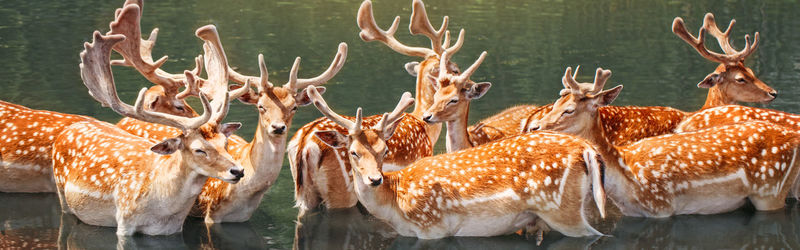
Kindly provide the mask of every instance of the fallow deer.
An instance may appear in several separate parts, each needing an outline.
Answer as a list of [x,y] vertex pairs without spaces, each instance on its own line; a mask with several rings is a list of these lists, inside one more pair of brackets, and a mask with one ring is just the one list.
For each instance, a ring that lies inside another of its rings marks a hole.
[[[489,89],[492,83],[486,82],[476,83],[469,80],[469,78],[478,68],[486,56],[485,50],[472,65],[459,75],[448,73],[444,67],[447,63],[440,63],[440,69],[434,84],[436,91],[432,105],[424,112],[423,121],[430,123],[438,123],[442,122],[446,123],[447,132],[446,137],[446,148],[448,153],[472,147],[476,145],[471,139],[467,129],[470,100],[481,98]],[[442,58],[448,59],[446,51]]]
[[[416,98],[419,103],[415,106],[414,111],[400,121],[398,128],[399,135],[388,141],[390,152],[386,160],[387,168],[399,169],[423,157],[433,155],[433,148],[441,131],[441,124],[429,124],[422,121],[423,112],[429,108],[432,103],[435,90],[430,76],[438,75],[439,62],[445,51],[451,56],[463,46],[464,30],[462,29],[457,41],[451,46],[449,33],[447,29],[449,17],[445,16],[439,31],[433,28],[421,0],[414,0],[412,4],[412,13],[409,28],[411,34],[421,34],[431,39],[431,48],[407,46],[397,41],[394,35],[399,26],[400,16],[396,17],[388,30],[381,30],[374,19],[371,0],[364,0],[358,11],[357,22],[360,29],[360,38],[365,41],[379,41],[400,54],[424,58],[423,62],[411,62],[406,64],[406,70],[417,77],[416,84]],[[328,208],[341,208],[352,207],[358,202],[352,187],[349,161],[341,159],[346,152],[329,147],[314,137],[314,132],[318,130],[344,129],[327,119],[322,118],[311,122],[300,128],[290,141],[287,150],[295,185],[296,206],[300,208],[300,216],[323,203]],[[378,115],[364,118],[364,122],[369,126],[376,124],[381,119]],[[450,72],[459,72],[458,67],[452,63],[448,63],[446,69]]]
[[379,125],[367,126],[361,122],[361,111],[359,107],[354,122],[333,112],[314,88],[308,88],[309,94],[315,106],[327,117],[347,130],[316,131],[314,135],[329,146],[346,150],[352,169],[358,199],[371,214],[387,222],[402,235],[423,238],[440,238],[450,236],[491,236],[512,233],[539,218],[546,222],[548,226],[572,237],[601,235],[585,221],[584,201],[592,195],[601,214],[605,216],[604,204],[605,198],[602,182],[602,160],[589,142],[573,136],[546,132],[531,133],[451,153],[424,158],[399,171],[389,172],[384,170],[384,157],[389,152],[386,142],[393,135],[402,111],[413,102],[408,93],[404,95],[396,109],[390,114],[384,114]]
[[[217,179],[208,179],[190,214],[199,217],[204,217],[206,223],[247,221],[258,207],[264,194],[275,182],[283,164],[288,131],[298,107],[310,104],[310,100],[303,89],[309,86],[317,86],[325,83],[338,73],[345,63],[347,54],[347,44],[341,43],[329,68],[317,77],[306,79],[297,79],[300,57],[297,57],[291,69],[288,82],[281,86],[276,86],[269,82],[267,68],[262,54],[258,56],[261,77],[245,76],[234,71],[228,67],[229,79],[245,84],[249,82],[256,83],[257,91],[247,88],[245,94],[238,99],[245,104],[256,106],[259,114],[258,126],[251,142],[228,144],[228,151],[236,162],[242,166],[247,174],[236,186]],[[211,46],[223,51],[215,30],[206,33]]]
[[678,125],[675,132],[684,132],[708,128],[721,125],[731,124],[753,120],[761,120],[780,125],[787,128],[792,129],[796,131],[800,131],[800,115],[793,114],[775,110],[751,107],[735,105],[727,105],[704,110],[687,117]]
[[599,107],[609,105],[622,89],[621,85],[609,90],[601,90],[611,71],[598,69],[594,88],[588,91],[582,90],[570,76],[569,68],[562,82],[570,92],[556,101],[551,112],[546,114],[537,125],[541,130],[551,130],[578,135],[594,143],[602,153],[607,165],[606,190],[625,216],[665,217],[678,214],[712,214],[730,211],[744,204],[748,198],[758,210],[773,210],[782,208],[788,193],[795,184],[799,172],[795,164],[800,137],[798,133],[781,126],[759,121],[717,127],[690,132],[651,137],[623,146],[613,144],[607,124],[615,122],[606,120],[599,114]]
[[[777,96],[777,92],[756,77],[751,69],[744,66],[744,59],[757,49],[759,40],[759,32],[755,33],[752,45],[749,36],[745,35],[745,48],[737,52],[730,43],[730,33],[735,20],[732,21],[724,33],[720,31],[715,22],[713,14],[707,13],[697,38],[688,33],[682,18],[676,17],[673,22],[672,32],[688,43],[703,57],[714,62],[720,63],[716,70],[699,83],[697,87],[709,89],[705,104],[699,111],[722,105],[734,104],[738,102],[770,102]],[[694,112],[683,112],[669,107],[637,107],[633,106],[625,107],[609,106],[600,108],[599,114],[603,119],[617,121],[607,123],[603,126],[612,126],[606,131],[613,134],[608,136],[615,145],[624,145],[648,137],[671,133],[685,117]],[[708,50],[704,44],[706,31],[715,37],[724,53],[718,53]],[[530,116],[523,128],[525,131],[536,130],[534,125],[544,112],[539,112]]]
[[[110,124],[98,121],[89,121],[76,123],[67,128],[54,140],[53,151],[54,177],[64,212],[75,214],[84,223],[101,226],[117,226],[117,235],[131,235],[136,232],[147,234],[170,234],[180,231],[184,220],[207,178],[212,177],[236,184],[243,176],[245,170],[225,151],[226,137],[242,125],[237,123],[221,124],[228,111],[228,99],[240,97],[246,91],[217,91],[214,100],[210,103],[204,94],[199,95],[205,112],[200,116],[191,118],[144,110],[144,97],[146,89],[141,90],[134,107],[121,101],[117,95],[109,60],[112,47],[126,38],[122,35],[102,35],[95,30],[92,43],[84,43],[85,50],[81,54],[81,76],[92,97],[102,104],[123,115],[148,122],[159,123],[179,128],[182,134],[153,145],[151,141],[128,133]],[[228,68],[209,69],[209,81],[228,81],[224,74]],[[187,81],[194,82],[197,77],[187,70],[185,76]],[[216,62],[225,58],[215,58]]]

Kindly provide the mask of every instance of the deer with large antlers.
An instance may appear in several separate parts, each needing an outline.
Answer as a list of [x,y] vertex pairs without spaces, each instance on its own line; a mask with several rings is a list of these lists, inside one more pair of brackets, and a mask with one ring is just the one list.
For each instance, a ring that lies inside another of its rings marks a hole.
[[[288,130],[298,107],[310,104],[310,100],[303,89],[309,86],[318,86],[324,84],[337,74],[346,61],[347,47],[346,43],[341,43],[329,68],[317,77],[304,79],[298,77],[300,57],[297,57],[291,69],[288,82],[280,87],[268,81],[268,71],[262,54],[258,56],[260,77],[245,76],[228,68],[232,80],[247,85],[248,81],[255,83],[257,90],[246,88],[245,93],[238,99],[243,103],[256,106],[259,114],[258,126],[251,142],[229,144],[228,150],[238,164],[242,165],[248,174],[238,184],[234,185],[215,179],[208,179],[190,214],[199,217],[204,217],[206,223],[247,221],[258,207],[265,192],[275,183],[283,163]],[[218,38],[213,38],[217,47],[222,48]],[[207,34],[217,36],[216,30]],[[323,92],[325,87],[319,87]]]
[[800,138],[800,134],[777,125],[759,121],[717,127],[691,132],[665,135],[648,138],[623,146],[612,144],[613,138],[607,125],[616,122],[599,115],[599,107],[609,105],[622,89],[621,85],[608,90],[602,90],[603,84],[610,75],[610,71],[598,69],[595,88],[589,90],[583,89],[570,76],[569,68],[563,79],[563,83],[568,92],[555,102],[551,111],[536,124],[543,130],[551,130],[578,135],[594,143],[602,153],[607,165],[606,190],[625,215],[633,216],[664,217],[677,214],[710,214],[730,211],[744,204],[745,199],[749,199],[758,210],[772,210],[782,208],[788,193],[795,184],[799,171],[795,164]]
[[[446,123],[447,132],[446,137],[447,139],[446,144],[447,152],[453,152],[475,146],[468,133],[467,127],[470,101],[483,96],[491,87],[491,83],[487,82],[475,83],[468,79],[475,72],[486,56],[485,50],[472,65],[459,75],[455,75],[448,72],[444,67],[447,63],[440,63],[440,70],[435,82],[436,91],[432,105],[424,112],[423,121],[430,123],[437,123],[442,122]],[[447,59],[447,52],[445,52],[443,58]]]
[[315,136],[328,145],[346,150],[351,165],[358,199],[371,214],[387,222],[402,235],[423,238],[440,238],[450,236],[491,236],[512,233],[539,218],[549,226],[569,236],[577,237],[601,234],[588,224],[584,215],[584,199],[592,195],[601,214],[605,215],[604,205],[605,197],[602,184],[602,160],[587,141],[572,136],[550,133],[532,133],[456,152],[422,159],[399,171],[390,172],[384,171],[384,159],[389,150],[386,141],[393,136],[401,112],[413,102],[408,92],[391,114],[384,114],[378,125],[368,126],[361,122],[361,108],[357,110],[355,121],[334,113],[312,87],[309,94],[315,106],[327,117],[346,129],[315,132]]
[[[700,55],[709,60],[720,63],[715,72],[710,74],[697,85],[701,88],[708,88],[709,90],[704,106],[698,112],[710,108],[740,102],[769,102],[775,98],[777,92],[756,77],[750,69],[744,66],[744,59],[756,50],[759,40],[759,32],[755,33],[753,42],[751,44],[749,35],[745,35],[745,48],[737,52],[730,43],[730,34],[735,20],[732,20],[725,32],[721,32],[715,23],[714,16],[710,13],[706,13],[703,25],[700,29],[698,37],[689,34],[681,17],[676,17],[672,26],[672,32],[694,47]],[[693,114],[666,107],[623,107],[610,106],[600,108],[599,115],[607,121],[616,120],[603,125],[611,127],[606,131],[613,134],[608,136],[615,145],[622,145],[634,142],[647,137],[671,133],[686,116]],[[724,53],[718,53],[708,50],[704,44],[706,31],[715,37]],[[529,131],[537,129],[536,124],[545,112],[532,113],[523,126],[523,131]],[[543,106],[544,110],[552,107]]]
[[[131,235],[136,232],[148,234],[170,234],[180,231],[184,220],[208,177],[218,178],[236,184],[244,175],[244,169],[232,159],[225,149],[227,137],[242,125],[237,123],[221,123],[227,113],[230,98],[237,98],[245,93],[245,89],[229,92],[225,89],[215,91],[214,101],[209,102],[204,93],[200,95],[204,110],[201,116],[190,118],[145,110],[144,97],[146,89],[141,90],[134,107],[121,101],[117,95],[109,60],[112,47],[126,39],[124,35],[103,35],[95,31],[92,43],[86,43],[81,54],[81,76],[92,97],[102,104],[125,116],[148,122],[157,123],[179,128],[182,134],[153,145],[150,140],[132,135],[112,125],[97,121],[76,123],[67,128],[56,138],[53,148],[54,175],[62,208],[66,212],[75,214],[84,223],[101,226],[117,226],[117,235]],[[209,70],[209,81],[227,81],[225,64],[211,63],[215,68]],[[198,77],[186,70],[185,75],[187,81],[196,82]],[[225,58],[211,58],[215,62],[224,62]],[[223,85],[218,83],[211,83],[213,87]]]
[[[388,169],[398,170],[420,158],[432,155],[432,149],[438,139],[442,124],[429,124],[422,121],[423,112],[431,106],[435,91],[433,77],[437,75],[440,68],[444,68],[449,72],[459,72],[458,67],[453,63],[446,63],[446,67],[439,67],[439,63],[445,53],[451,56],[463,46],[464,30],[462,29],[456,42],[451,45],[450,36],[447,29],[449,17],[445,16],[441,27],[435,31],[429,20],[423,3],[419,0],[413,1],[411,20],[409,27],[411,34],[422,34],[431,40],[431,48],[413,47],[400,43],[394,36],[399,27],[400,16],[396,17],[388,30],[381,30],[374,19],[371,1],[365,0],[358,9],[357,24],[361,30],[360,36],[363,41],[379,41],[398,53],[409,56],[425,58],[420,62],[411,62],[406,64],[406,70],[416,77],[416,97],[417,103],[413,111],[400,120],[397,135],[388,140],[389,154],[385,160]],[[346,152],[331,148],[313,136],[314,132],[319,130],[344,129],[327,119],[321,118],[303,126],[290,141],[287,151],[295,184],[295,198],[301,214],[322,204],[329,208],[353,207],[357,202],[357,198],[352,190],[352,180],[349,161],[344,159]],[[376,124],[381,117],[377,115],[363,118],[363,122],[369,126]]]

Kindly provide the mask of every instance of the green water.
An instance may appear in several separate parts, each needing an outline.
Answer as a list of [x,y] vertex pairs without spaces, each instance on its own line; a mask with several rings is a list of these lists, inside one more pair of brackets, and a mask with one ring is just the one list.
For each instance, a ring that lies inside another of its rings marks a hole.
[[[743,34],[761,31],[761,47],[747,61],[759,78],[779,91],[779,97],[767,107],[795,113],[800,112],[800,102],[795,101],[800,91],[800,4],[796,1],[737,2],[733,1],[613,1],[427,0],[426,5],[435,27],[445,14],[451,17],[450,31],[466,28],[465,46],[453,59],[461,65],[469,65],[484,49],[490,54],[472,79],[494,83],[487,95],[472,103],[470,120],[475,121],[515,104],[528,103],[544,104],[553,101],[561,88],[560,79],[566,66],[582,65],[581,81],[590,81],[594,67],[601,66],[615,72],[608,85],[622,84],[626,86],[615,105],[663,105],[691,111],[700,108],[707,92],[694,86],[717,66],[705,60],[669,30],[674,16],[684,17],[690,30],[696,31],[705,12],[714,12],[720,24],[737,17],[733,43],[741,47]],[[169,1],[149,1],[144,6],[143,32],[159,26],[160,34],[153,56],[170,55],[164,69],[172,73],[193,67],[193,58],[202,51],[200,40],[194,37],[194,29],[210,23],[217,26],[230,63],[243,73],[257,74],[256,54],[264,53],[272,82],[285,82],[294,57],[302,56],[300,78],[316,75],[328,65],[339,42],[347,42],[350,49],[345,67],[327,86],[326,100],[340,113],[352,114],[357,106],[364,107],[366,115],[389,111],[403,91],[414,91],[414,80],[402,67],[404,63],[420,59],[403,56],[378,43],[366,43],[359,40],[355,17],[360,1]],[[1,243],[7,243],[19,236],[52,247],[101,248],[127,247],[160,248],[302,248],[306,249],[373,248],[423,248],[527,249],[535,246],[535,241],[518,236],[487,238],[452,238],[434,241],[399,238],[382,223],[355,210],[314,213],[301,220],[302,226],[298,226],[292,195],[292,185],[289,170],[284,168],[277,182],[266,195],[259,210],[248,223],[223,224],[207,229],[200,221],[188,220],[183,234],[166,237],[138,236],[117,240],[113,229],[78,224],[73,216],[61,216],[56,195],[0,194]],[[92,100],[79,80],[78,54],[94,30],[107,31],[115,9],[124,1],[78,1],[0,0],[0,99],[34,108],[87,115],[114,123],[121,117]],[[784,211],[757,214],[749,206],[731,213],[711,216],[681,216],[665,219],[628,218],[603,224],[607,232],[615,237],[595,239],[567,239],[554,232],[546,236],[542,247],[573,249],[588,246],[607,248],[679,248],[800,247],[800,210],[793,200]],[[398,39],[408,44],[427,45],[429,41],[406,33],[411,1],[377,1],[373,4],[379,25],[386,29],[395,15],[403,17]],[[116,83],[123,99],[131,102],[139,89],[150,85],[138,73],[126,68],[114,68]],[[246,124],[238,134],[250,139],[255,130],[257,113],[254,107],[235,103],[227,119]],[[321,115],[313,107],[303,107],[296,113],[292,131]],[[437,150],[442,151],[444,143],[441,139]]]

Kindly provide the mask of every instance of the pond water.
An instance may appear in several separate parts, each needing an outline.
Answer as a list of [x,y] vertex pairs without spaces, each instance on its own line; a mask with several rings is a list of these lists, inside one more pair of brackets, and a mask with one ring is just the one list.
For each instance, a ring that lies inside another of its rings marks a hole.
[[[561,87],[560,79],[566,66],[582,65],[581,81],[590,81],[597,66],[615,72],[608,85],[626,84],[615,105],[660,105],[695,111],[703,104],[707,92],[694,86],[717,66],[703,58],[670,31],[673,18],[681,15],[693,32],[701,25],[704,13],[713,12],[721,25],[736,17],[734,45],[742,46],[742,35],[761,32],[761,47],[746,61],[759,78],[779,91],[779,97],[767,107],[795,113],[800,112],[800,83],[800,4],[794,0],[747,2],[703,0],[681,1],[613,1],[429,0],[425,4],[436,28],[443,15],[450,15],[450,30],[466,29],[465,46],[453,59],[461,65],[470,65],[484,49],[490,54],[472,79],[494,83],[487,95],[472,103],[470,121],[476,121],[513,105],[523,103],[545,104],[554,100]],[[340,41],[349,43],[348,60],[341,72],[329,83],[325,98],[339,113],[352,114],[360,105],[368,115],[389,111],[403,91],[414,91],[414,80],[401,66],[416,59],[395,53],[380,43],[366,43],[359,40],[355,17],[360,1],[268,1],[246,0],[228,2],[163,0],[145,3],[143,29],[161,28],[154,56],[170,55],[164,69],[172,73],[193,67],[193,57],[202,51],[200,40],[194,37],[194,29],[206,24],[217,25],[230,62],[244,73],[257,73],[256,54],[264,53],[273,82],[285,82],[294,57],[302,56],[300,77],[316,75],[327,67]],[[27,246],[91,248],[276,248],[329,249],[350,248],[422,248],[527,249],[535,246],[536,240],[515,235],[490,238],[453,238],[429,241],[398,237],[389,227],[357,209],[315,212],[298,221],[289,169],[285,165],[277,182],[265,196],[259,209],[248,223],[228,223],[206,228],[200,220],[188,220],[182,234],[165,237],[136,236],[117,240],[113,229],[83,225],[72,216],[61,215],[55,194],[0,194],[0,246]],[[107,31],[115,9],[124,1],[75,1],[1,0],[0,11],[0,99],[38,109],[88,115],[114,123],[121,117],[92,100],[79,79],[78,54],[94,30]],[[589,246],[603,248],[753,248],[757,247],[800,248],[800,209],[793,198],[784,210],[768,213],[756,212],[750,205],[731,213],[709,216],[680,216],[663,219],[626,218],[602,223],[600,229],[613,236],[596,239],[567,239],[557,233],[546,234],[542,247],[571,249]],[[395,15],[403,18],[397,38],[408,44],[427,45],[429,41],[406,33],[411,1],[375,1],[374,6],[377,23],[386,29]],[[132,101],[139,89],[151,84],[128,68],[113,68],[122,99]],[[245,122],[238,134],[250,139],[256,128],[256,108],[236,102],[226,120]],[[291,132],[321,115],[312,107],[302,107],[295,117]],[[436,151],[444,150],[443,139]]]

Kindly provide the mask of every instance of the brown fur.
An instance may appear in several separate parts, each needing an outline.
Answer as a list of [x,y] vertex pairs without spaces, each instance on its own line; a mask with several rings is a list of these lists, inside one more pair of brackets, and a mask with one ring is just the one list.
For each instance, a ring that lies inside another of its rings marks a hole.
[[52,179],[52,160],[51,155],[53,140],[65,128],[74,123],[94,119],[89,117],[42,110],[36,110],[6,102],[0,100],[0,142],[4,145],[0,147],[0,192],[54,192],[56,187]]

